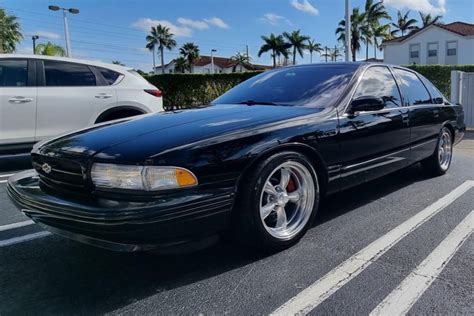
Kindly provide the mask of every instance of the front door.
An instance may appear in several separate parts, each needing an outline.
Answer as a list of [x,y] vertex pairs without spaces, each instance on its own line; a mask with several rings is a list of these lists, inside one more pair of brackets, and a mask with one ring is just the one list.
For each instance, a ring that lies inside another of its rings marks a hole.
[[33,143],[35,138],[35,128],[37,96],[37,89],[34,85],[34,62],[30,62],[26,59],[13,59],[0,59],[0,151],[13,145],[19,145]]
[[340,176],[340,187],[345,188],[378,177],[406,166],[409,153],[410,130],[408,124],[408,109],[403,106],[401,95],[398,86],[390,69],[385,66],[372,66],[365,71],[356,89],[353,99],[370,96],[381,98],[385,104],[383,109],[375,111],[357,112],[351,114],[349,110],[344,114],[339,116],[339,123],[340,127],[339,134],[341,175]]

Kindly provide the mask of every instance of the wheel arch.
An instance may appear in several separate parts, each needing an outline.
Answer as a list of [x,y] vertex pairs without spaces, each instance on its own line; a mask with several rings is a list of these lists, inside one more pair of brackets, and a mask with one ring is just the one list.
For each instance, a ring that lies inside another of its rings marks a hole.
[[310,160],[312,164],[315,169],[318,179],[319,189],[322,197],[327,192],[328,182],[328,177],[327,166],[323,158],[317,150],[310,146],[302,143],[287,143],[276,147],[267,149],[259,154],[245,167],[238,180],[237,185],[237,190],[243,184],[242,182],[246,174],[254,169],[259,162],[267,158],[272,155],[282,152],[287,151],[294,151],[300,153],[304,155]]
[[110,108],[100,114],[96,119],[94,123],[95,124],[100,123],[105,121],[103,120],[109,116],[122,112],[136,112],[138,116],[140,114],[144,114],[148,113],[144,110],[138,107],[125,105],[126,106],[119,106]]
[[452,142],[454,143],[455,137],[455,129],[453,125],[449,121],[444,123],[443,122],[442,128],[445,127],[449,129],[451,133]]

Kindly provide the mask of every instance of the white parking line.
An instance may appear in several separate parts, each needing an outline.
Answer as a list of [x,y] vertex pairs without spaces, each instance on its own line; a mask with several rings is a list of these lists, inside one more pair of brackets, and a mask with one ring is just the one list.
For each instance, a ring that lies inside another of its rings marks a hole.
[[0,178],[7,178],[15,174],[0,174]]
[[8,182],[8,180],[0,180],[0,183],[4,183]]
[[448,194],[401,224],[367,246],[335,268],[274,311],[272,315],[305,315],[315,308],[339,289],[354,278],[405,237],[421,225],[426,222],[474,186],[474,181],[466,181]]
[[24,221],[16,223],[0,226],[0,232],[8,230],[22,227],[34,224],[35,223],[31,220],[26,220],[28,221]]
[[0,241],[0,247],[4,247],[32,240],[45,237],[51,235],[51,233],[46,231],[42,231],[42,232],[35,233],[18,237],[16,237]]
[[369,315],[405,315],[411,308],[426,290],[437,278],[441,272],[457,251],[473,232],[474,226],[474,209],[461,223],[457,225],[455,229],[445,238],[425,260],[412,271],[410,275],[403,280],[401,284],[382,301]]

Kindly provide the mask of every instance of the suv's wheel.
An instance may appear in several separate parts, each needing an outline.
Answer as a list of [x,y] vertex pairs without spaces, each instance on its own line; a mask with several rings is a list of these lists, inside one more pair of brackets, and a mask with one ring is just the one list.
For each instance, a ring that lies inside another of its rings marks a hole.
[[288,247],[298,242],[300,238],[304,235],[317,211],[319,200],[319,186],[316,173],[309,160],[302,154],[295,152],[284,152],[274,155],[260,162],[252,172],[248,174],[249,178],[245,180],[238,195],[239,200],[235,211],[238,218],[234,223],[234,237],[252,246],[269,251],[277,251]]
[[452,153],[453,149],[452,140],[453,139],[451,131],[447,127],[443,127],[440,133],[436,149],[432,156],[429,157],[421,162],[423,167],[433,175],[442,175],[446,173],[450,166],[452,158]]

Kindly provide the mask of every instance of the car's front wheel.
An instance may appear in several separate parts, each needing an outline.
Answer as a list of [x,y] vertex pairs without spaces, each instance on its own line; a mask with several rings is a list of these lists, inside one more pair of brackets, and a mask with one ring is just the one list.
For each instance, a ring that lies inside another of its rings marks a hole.
[[307,157],[297,152],[283,152],[271,156],[259,163],[249,174],[242,184],[238,197],[238,202],[235,211],[238,218],[234,224],[234,237],[252,246],[269,251],[277,251],[288,247],[298,242],[310,226],[311,220],[314,216],[318,207],[319,199],[319,187],[317,175],[311,163]]
[[433,155],[422,161],[422,166],[429,172],[434,175],[442,175],[446,173],[450,166],[452,158],[453,146],[453,136],[449,128],[443,127],[440,133],[436,149]]

